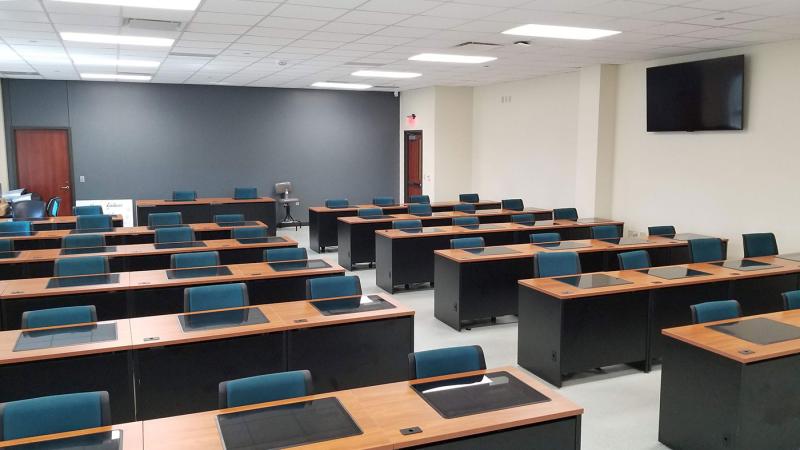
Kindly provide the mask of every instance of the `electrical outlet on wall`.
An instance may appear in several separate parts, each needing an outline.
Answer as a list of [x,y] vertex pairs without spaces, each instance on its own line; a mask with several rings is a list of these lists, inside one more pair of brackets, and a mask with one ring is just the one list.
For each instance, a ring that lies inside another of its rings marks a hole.
[[85,183],[85,176],[81,175],[80,177],[79,175],[79,182],[81,183]]

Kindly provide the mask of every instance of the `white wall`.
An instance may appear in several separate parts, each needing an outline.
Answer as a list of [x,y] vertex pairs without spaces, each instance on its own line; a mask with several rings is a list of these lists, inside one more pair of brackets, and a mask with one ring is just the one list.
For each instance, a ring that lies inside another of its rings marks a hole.
[[[771,231],[776,233],[782,251],[800,251],[800,206],[798,202],[800,157],[800,139],[797,134],[800,123],[800,41],[786,42],[698,55],[623,65],[619,68],[618,81],[612,216],[625,221],[628,229],[645,230],[648,225],[674,224],[679,231],[696,232],[730,238],[730,256],[741,255],[741,233]],[[746,54],[745,107],[745,131],[654,133],[646,133],[646,67],[651,66],[735,54]]]
[[435,180],[435,198],[441,201],[457,200],[459,193],[471,192],[472,162],[473,98],[473,89],[469,87],[436,87],[436,104]]

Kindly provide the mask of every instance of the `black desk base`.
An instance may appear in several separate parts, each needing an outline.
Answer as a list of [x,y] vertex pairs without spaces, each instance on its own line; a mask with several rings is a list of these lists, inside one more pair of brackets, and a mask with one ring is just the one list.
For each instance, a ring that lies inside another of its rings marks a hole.
[[413,449],[458,450],[480,450],[484,449],[501,450],[517,450],[521,449],[530,450],[580,450],[581,417],[567,418],[487,433],[419,446],[409,447]]
[[[319,212],[309,209],[309,226],[310,248],[319,253],[324,253],[327,247],[334,247],[338,246],[338,217],[352,217],[357,215],[357,210],[335,210],[324,212]],[[393,207],[381,208],[387,214],[406,214],[408,210],[406,206],[397,206]]]

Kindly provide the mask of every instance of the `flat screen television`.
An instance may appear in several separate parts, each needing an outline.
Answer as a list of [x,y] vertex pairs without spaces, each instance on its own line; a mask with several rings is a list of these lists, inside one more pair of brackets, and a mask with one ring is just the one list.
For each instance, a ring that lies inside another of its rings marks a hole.
[[667,131],[743,130],[744,55],[735,56],[647,68],[647,132]]

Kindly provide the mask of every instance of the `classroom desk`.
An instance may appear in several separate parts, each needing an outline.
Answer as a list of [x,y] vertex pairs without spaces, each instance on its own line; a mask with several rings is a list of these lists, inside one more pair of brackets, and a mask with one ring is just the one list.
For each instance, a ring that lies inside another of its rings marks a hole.
[[580,256],[582,272],[618,269],[616,254],[634,250],[647,250],[654,266],[687,263],[684,252],[672,251],[678,249],[684,250],[689,245],[684,241],[678,241],[658,236],[651,236],[645,239],[564,241],[566,246],[579,245],[584,247],[555,250],[533,244],[520,244],[472,249],[447,249],[434,251],[435,269],[434,316],[459,332],[466,323],[508,315],[516,315],[518,311],[518,280],[533,277],[533,259],[535,254],[543,252],[575,251]]
[[145,270],[166,269],[170,267],[172,254],[212,251],[218,251],[221,264],[233,264],[262,261],[264,250],[270,248],[297,247],[297,242],[287,237],[273,236],[264,241],[257,239],[249,240],[220,239],[205,241],[194,241],[203,245],[188,247],[181,247],[186,243],[168,244],[132,244],[79,250],[73,249],[48,249],[19,251],[0,259],[0,278],[7,279],[50,277],[54,274],[55,260],[86,256],[107,256],[111,272],[125,272]]
[[223,214],[244,214],[246,221],[260,221],[267,224],[271,237],[276,234],[276,203],[274,199],[267,197],[260,197],[256,199],[210,198],[198,198],[193,201],[147,200],[136,200],[137,225],[147,225],[149,213],[181,212],[183,223],[204,223],[213,222],[214,215]]
[[[797,383],[797,375],[800,369],[800,312],[795,310],[663,330],[666,342],[661,373],[661,385],[659,427],[659,441],[674,449],[733,450],[792,450],[800,448],[800,416],[797,412],[800,404],[800,387]],[[728,332],[747,332],[741,338],[710,328],[723,324]],[[748,330],[730,326],[737,322]]]
[[[56,217],[13,219],[10,218],[0,219],[0,222],[21,221],[27,221],[31,222],[31,227],[34,231],[57,230],[68,230],[75,229],[76,227],[77,216],[56,216]],[[123,217],[120,215],[114,215],[112,218],[113,227],[122,227],[123,221]]]
[[[408,214],[396,214],[381,216],[373,218],[355,217],[344,217],[338,219],[338,237],[339,247],[338,256],[339,264],[352,270],[354,264],[367,263],[372,263],[376,261],[375,241],[375,231],[392,229],[392,223],[401,220],[421,220],[423,227],[450,226],[454,217],[477,217],[482,224],[500,223],[507,223],[511,221],[511,216],[522,212],[510,210],[481,210],[474,213],[468,213],[457,211],[436,212],[428,216],[423,216]],[[532,208],[524,212],[530,213],[543,210]]]
[[[81,390],[109,390],[114,422],[150,419],[217,408],[219,383],[226,380],[289,370],[309,369],[313,372],[315,392],[326,392],[408,379],[407,354],[413,351],[413,326],[414,312],[384,293],[380,298],[391,308],[325,316],[309,301],[288,302],[211,312],[146,317],[101,323],[117,325],[118,340],[43,349],[12,352],[21,330],[0,332],[0,380],[4,388],[0,393],[0,402]],[[267,322],[252,321],[254,314],[266,318]],[[181,320],[195,327],[184,331]],[[249,320],[243,322],[243,316],[236,314],[246,312]],[[38,331],[51,332],[58,327]]]
[[[53,248],[61,248],[63,238],[69,235],[78,233],[73,230],[48,230],[46,231],[36,231],[29,233],[0,233],[0,239],[9,239],[13,241],[15,250],[33,250]],[[112,229],[88,230],[80,234],[101,234],[105,236],[107,245],[124,245],[148,243],[154,243],[155,229],[145,226],[135,227],[116,227]],[[254,227],[267,225],[262,222],[254,221],[232,224],[203,223],[191,224],[185,224],[194,231],[197,240],[228,239],[232,237],[232,230],[240,226]]]
[[[380,385],[280,401],[148,421],[144,422],[145,450],[222,450],[223,446],[217,422],[217,415],[229,413],[331,398],[336,398],[363,433],[357,435],[291,447],[304,450],[331,449],[374,450],[412,448],[513,450],[524,448],[528,450],[580,449],[580,422],[583,409],[517,368],[504,367],[489,370]],[[484,374],[491,375],[502,371],[507,372],[525,384],[548,397],[549,401],[445,419],[412,389],[412,385],[437,381],[480,377]],[[419,433],[404,435],[400,431],[416,426],[422,429]]]
[[[394,292],[396,286],[420,283],[433,283],[435,274],[434,263],[434,250],[450,249],[450,239],[466,237],[483,237],[487,246],[504,245],[529,242],[529,234],[553,231],[560,232],[564,240],[584,239],[593,224],[558,220],[560,221],[540,221],[532,225],[513,223],[492,223],[475,226],[449,226],[429,227],[413,230],[379,230],[375,232],[376,281],[378,286],[389,292]],[[619,226],[621,232],[623,222],[604,222]]]
[[[0,316],[4,330],[20,328],[22,313],[29,310],[78,305],[96,305],[99,320],[107,320],[175,313],[183,311],[184,288],[203,285],[242,282],[247,285],[250,304],[263,304],[306,299],[306,280],[311,278],[344,275],[344,269],[334,264],[328,264],[324,267],[277,271],[267,262],[224,266],[232,273],[228,275],[208,276],[202,273],[190,278],[169,278],[171,271],[163,270],[116,273],[119,278],[116,282],[101,284],[88,284],[83,286],[46,288],[52,278],[39,278],[8,281],[0,297]],[[181,269],[179,273],[190,273],[193,269]]]
[[[118,450],[143,450],[143,422],[132,422],[88,429],[79,430],[47,435],[4,441],[0,441],[0,448],[4,448],[27,444],[44,444],[49,441],[63,441],[63,445],[94,444],[99,443],[91,439],[96,436],[103,436],[111,433],[112,438],[118,439],[121,438],[121,446]],[[88,441],[81,441],[75,442],[74,439],[89,439]],[[71,449],[77,449],[81,447],[68,447]],[[54,449],[61,447],[46,447]],[[50,445],[57,445],[55,442]]]
[[617,364],[629,364],[646,371],[662,357],[664,342],[660,330],[691,323],[690,305],[712,300],[737,299],[746,315],[783,310],[780,293],[800,288],[800,262],[770,256],[749,259],[776,266],[751,270],[732,269],[709,263],[669,266],[654,270],[698,270],[707,275],[668,279],[633,270],[604,272],[598,274],[622,279],[625,284],[590,288],[579,288],[557,280],[564,277],[519,280],[518,363],[555,385],[560,386],[565,374]]

